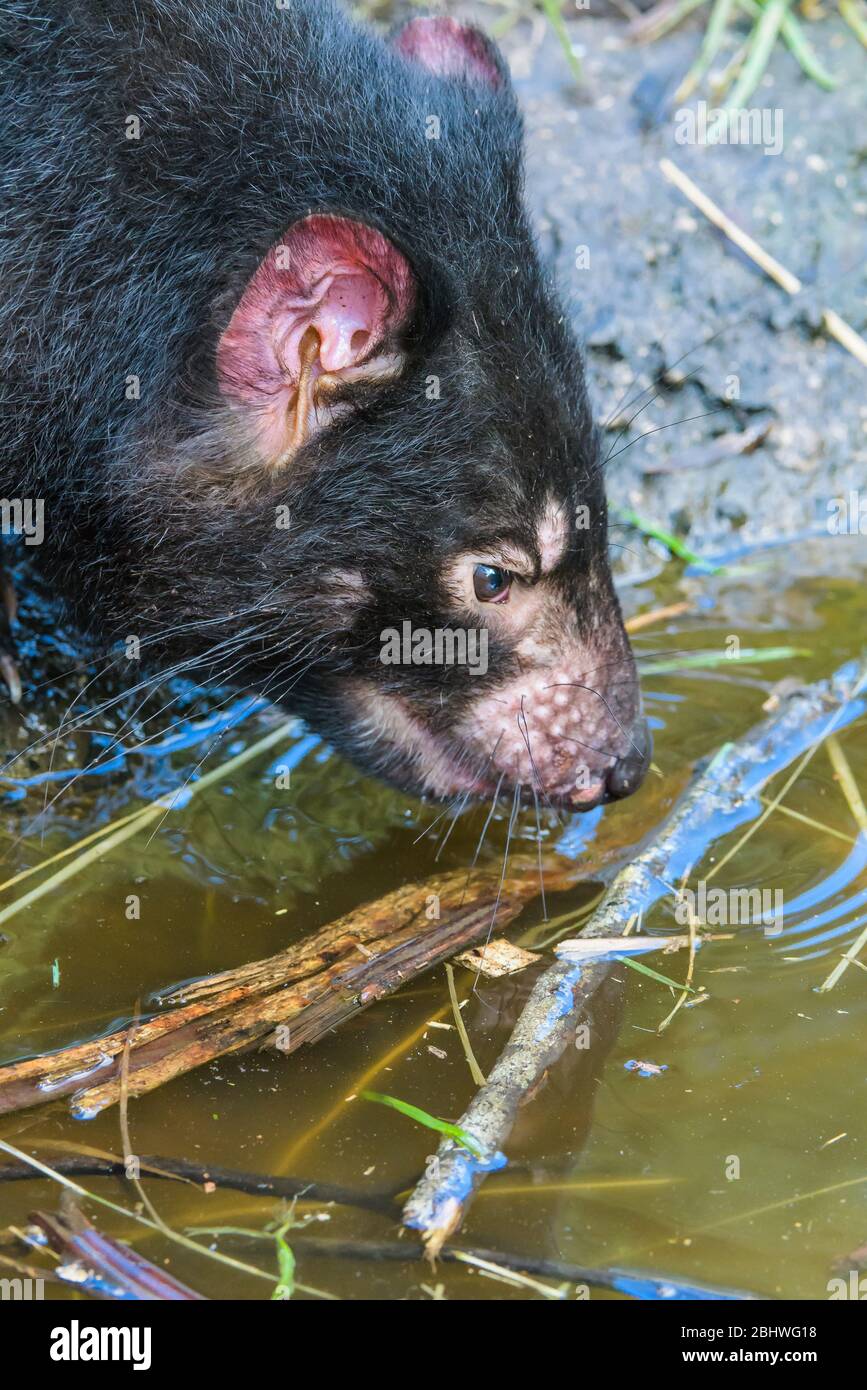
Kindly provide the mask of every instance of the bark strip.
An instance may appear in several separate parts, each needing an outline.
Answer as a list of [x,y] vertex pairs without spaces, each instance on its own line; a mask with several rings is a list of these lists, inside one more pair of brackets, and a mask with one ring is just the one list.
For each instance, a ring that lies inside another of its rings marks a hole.
[[[165,1010],[93,1040],[0,1068],[0,1115],[68,1096],[73,1115],[88,1119],[120,1099],[123,1050],[129,1042],[128,1095],[136,1097],[218,1057],[255,1045],[274,1046],[286,1054],[318,1039],[408,981],[489,935],[495,906],[497,927],[508,924],[538,892],[538,880],[530,875],[505,879],[486,872],[455,871],[404,887],[355,910],[275,956],[167,991],[159,1001]],[[572,886],[576,871],[547,875],[551,887]],[[439,900],[439,919],[429,922],[425,912],[432,894]]]

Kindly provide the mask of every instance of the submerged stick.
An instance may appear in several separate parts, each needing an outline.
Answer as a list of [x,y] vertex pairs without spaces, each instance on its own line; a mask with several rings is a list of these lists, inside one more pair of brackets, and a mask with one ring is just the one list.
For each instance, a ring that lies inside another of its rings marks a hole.
[[[604,1288],[642,1300],[676,1301],[709,1300],[765,1300],[765,1294],[686,1282],[663,1275],[618,1268],[593,1268],[555,1259],[521,1254],[509,1251],[447,1246],[440,1253],[445,1263],[460,1263],[536,1275],[585,1286]],[[301,1235],[292,1239],[292,1248],[297,1255],[309,1258],[330,1258],[411,1263],[418,1259],[418,1249],[407,1242],[322,1239]]]
[[[120,1099],[125,1048],[129,1047],[127,1094],[138,1096],[219,1056],[258,1044],[274,1046],[286,1054],[322,1036],[410,980],[489,934],[494,910],[500,928],[513,919],[539,891],[535,876],[511,877],[501,882],[498,875],[460,870],[404,887],[352,912],[273,957],[181,987],[164,995],[160,1002],[176,1006],[91,1041],[0,1068],[0,1115],[70,1095],[73,1115],[88,1119]],[[548,876],[551,886],[572,886],[575,869]],[[438,917],[432,922],[427,915],[435,899]]]
[[[229,1190],[261,1198],[348,1206],[377,1213],[393,1219],[400,1213],[393,1193],[350,1188],[313,1179],[242,1171],[163,1155],[138,1155],[141,1177],[204,1186],[206,1191]],[[128,1177],[129,1167],[122,1158],[85,1153],[53,1157],[52,1168],[56,1173],[78,1177]],[[38,1180],[42,1175],[26,1163],[5,1163],[0,1163],[0,1183]],[[394,1193],[404,1190],[409,1184],[394,1184]]]
[[[867,666],[851,662],[826,681],[793,693],[777,711],[736,743],[725,745],[690,785],[656,838],[615,879],[580,936],[593,938],[623,936],[637,919],[661,899],[715,840],[762,813],[761,789],[775,773],[865,712],[867,701],[861,694],[867,686]],[[488,1173],[507,1166],[502,1147],[510,1136],[520,1105],[531,1097],[572,1040],[595,995],[610,976],[611,960],[596,963],[559,961],[541,974],[502,1054],[458,1122],[479,1149],[479,1156],[446,1138],[439,1145],[436,1157],[404,1207],[403,1224],[421,1232],[428,1254],[433,1260],[462,1223],[473,1195]]]

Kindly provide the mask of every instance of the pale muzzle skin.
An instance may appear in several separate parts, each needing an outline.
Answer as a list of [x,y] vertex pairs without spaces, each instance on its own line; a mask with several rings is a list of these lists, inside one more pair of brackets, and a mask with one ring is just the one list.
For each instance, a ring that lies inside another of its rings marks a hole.
[[489,691],[470,704],[460,721],[448,732],[425,723],[403,696],[380,694],[374,687],[360,682],[354,686],[352,702],[359,717],[357,735],[368,748],[377,748],[381,774],[407,790],[443,800],[463,794],[469,800],[487,799],[499,792],[531,805],[537,796],[540,803],[582,811],[632,794],[641,785],[650,762],[652,743],[647,725],[639,710],[631,656],[623,664],[625,698],[620,694],[606,696],[571,666],[537,668],[526,678]]

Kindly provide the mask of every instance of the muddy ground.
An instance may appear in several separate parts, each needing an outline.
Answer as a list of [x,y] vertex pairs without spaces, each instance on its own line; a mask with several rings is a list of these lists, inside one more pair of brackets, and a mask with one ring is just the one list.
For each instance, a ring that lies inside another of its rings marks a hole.
[[[830,17],[807,27],[813,46],[841,85],[829,94],[807,79],[787,49],[778,47],[752,105],[782,112],[782,151],[771,156],[755,145],[715,147],[678,144],[672,94],[698,52],[708,7],[669,36],[649,46],[626,46],[622,17],[596,17],[597,0],[569,21],[569,31],[584,68],[584,82],[577,85],[556,37],[543,21],[516,25],[503,39],[528,124],[528,185],[543,248],[588,348],[588,371],[600,419],[627,417],[658,393],[625,434],[607,433],[614,452],[629,445],[612,463],[610,496],[705,548],[727,552],[735,541],[816,531],[827,536],[828,500],[867,483],[867,369],[821,332],[821,308],[830,305],[863,334],[867,329],[867,55],[843,21]],[[703,219],[660,174],[659,160],[671,157],[708,195],[805,284],[804,293],[792,300]],[[767,439],[750,455],[707,462],[711,440],[768,421]],[[624,412],[619,404],[665,373],[689,378],[680,386],[664,384]],[[451,2],[446,9],[490,24],[502,9]],[[648,563],[640,548],[623,557],[626,567]],[[724,62],[738,46],[733,38],[724,51]]]

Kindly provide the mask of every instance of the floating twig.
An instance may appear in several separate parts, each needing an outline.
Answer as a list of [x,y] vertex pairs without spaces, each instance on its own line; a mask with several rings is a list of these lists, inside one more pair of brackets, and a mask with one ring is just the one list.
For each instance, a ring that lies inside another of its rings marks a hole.
[[[822,727],[816,737],[807,747],[802,756],[780,789],[768,800],[763,801],[764,809],[743,834],[706,872],[705,880],[709,882],[728,862],[738,854],[745,844],[760,828],[780,804],[791,788],[798,780],[820,746],[843,724],[838,722],[846,706],[840,705]],[[857,700],[867,685],[867,667],[863,667],[852,691],[849,704]]]
[[[827,741],[826,747],[839,782],[859,829],[860,836],[867,837],[867,810],[851,769],[841,746],[835,737],[831,736]],[[858,965],[862,964],[857,958],[867,942],[867,928],[865,928],[853,942],[819,988],[819,992],[827,992],[833,988],[851,964]]]
[[450,962],[445,965],[449,994],[455,1025],[474,1084],[478,1086],[484,1085],[486,1079],[478,1064],[463,1018],[457,995],[454,978],[454,971]]
[[692,603],[687,600],[663,606],[641,614],[634,615],[625,621],[626,631],[631,634],[642,630],[657,623],[679,616],[691,611],[693,607]]
[[[49,1165],[17,1148],[6,1140],[0,1139],[0,1151],[4,1152],[41,1175],[52,1179],[67,1191],[82,1199],[96,1204],[153,1231],[164,1234],[161,1228],[138,1211],[129,1209],[99,1194],[89,1191]],[[245,1274],[272,1282],[272,1276],[266,1272],[221,1252],[204,1247],[192,1239],[173,1231],[168,1231],[172,1242],[201,1256]],[[325,1296],[318,1290],[312,1290],[318,1296]]]
[[861,834],[867,836],[867,810],[861,793],[844,752],[836,737],[832,735],[827,739],[826,748],[841,788],[851,811],[854,820]]

